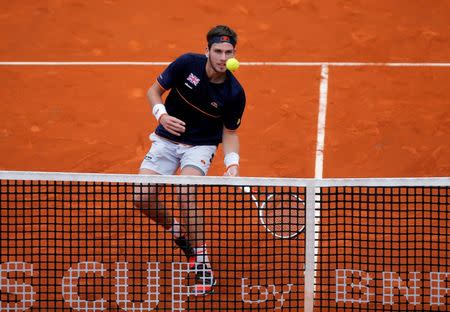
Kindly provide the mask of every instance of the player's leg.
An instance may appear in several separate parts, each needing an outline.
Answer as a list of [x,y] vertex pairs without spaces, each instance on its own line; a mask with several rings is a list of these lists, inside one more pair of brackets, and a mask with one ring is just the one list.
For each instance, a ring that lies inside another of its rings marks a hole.
[[[134,206],[142,211],[145,215],[151,219],[156,223],[163,226],[166,229],[170,228],[173,223],[173,218],[171,212],[163,207],[159,207],[158,202],[158,193],[160,193],[162,187],[158,187],[154,185],[148,184],[150,185],[143,184],[145,185],[136,185],[134,188]],[[159,175],[156,171],[149,169],[142,168],[139,170],[139,174],[154,175]]]
[[[179,199],[181,211],[181,214],[184,220],[184,223],[188,231],[190,240],[193,246],[197,248],[204,245],[204,226],[203,211],[197,208],[195,192],[196,194],[196,186],[183,186],[183,185],[179,187]],[[182,168],[180,175],[198,176],[202,176],[204,174],[200,170],[194,167],[186,166]]]
[[[180,188],[180,203],[182,216],[185,218],[185,224],[188,229],[190,238],[194,246],[198,248],[204,244],[204,233],[203,226],[204,222],[203,217],[203,211],[197,209],[195,193],[195,186],[186,187],[186,186]],[[202,176],[206,176],[213,158],[217,149],[216,145],[207,145],[203,146],[180,147],[178,151],[181,156],[180,165],[181,163],[181,175]]]
[[[190,258],[191,265],[191,269],[195,270],[196,276],[196,294],[204,294],[212,292],[213,287],[216,283],[213,273],[204,236],[204,224],[203,211],[196,206],[196,186],[182,186],[180,189],[180,205],[182,214],[185,218],[186,226],[188,230],[189,236],[194,247],[195,254]],[[196,146],[183,149],[181,161],[181,175],[201,176],[207,174],[213,157],[216,151],[216,146]]]
[[[174,239],[178,246],[177,241],[185,232],[179,222],[173,216],[172,212],[164,207],[158,200],[158,194],[163,186],[149,185],[136,185],[134,191],[134,206],[139,209],[147,216],[163,227],[174,235]],[[158,174],[170,175],[175,173],[179,165],[179,160],[176,154],[177,145],[171,142],[162,139],[153,133],[150,137],[152,141],[152,146],[142,162],[139,173],[151,175]],[[185,253],[187,252],[182,248]]]

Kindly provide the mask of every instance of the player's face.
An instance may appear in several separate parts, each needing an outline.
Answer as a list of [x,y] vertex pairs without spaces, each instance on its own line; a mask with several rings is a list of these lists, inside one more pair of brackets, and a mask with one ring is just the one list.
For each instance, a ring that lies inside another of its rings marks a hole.
[[208,56],[208,61],[213,70],[220,73],[224,73],[226,70],[226,61],[230,58],[234,57],[235,53],[234,46],[229,43],[223,42],[225,43],[216,43],[212,44],[211,48],[207,48],[206,52],[207,58]]

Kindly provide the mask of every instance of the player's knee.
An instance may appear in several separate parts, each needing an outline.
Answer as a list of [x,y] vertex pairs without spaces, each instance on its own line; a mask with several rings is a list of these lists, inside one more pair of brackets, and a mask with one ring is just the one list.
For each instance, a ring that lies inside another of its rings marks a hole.
[[134,207],[138,208],[140,209],[143,205],[144,200],[146,200],[143,198],[145,197],[140,194],[134,194],[133,199],[133,203]]
[[156,204],[157,196],[154,189],[152,188],[147,188],[143,189],[135,189],[133,196],[133,203],[136,208],[140,208],[140,209],[144,208],[147,209],[152,206],[154,206],[155,202]]
[[196,187],[194,186],[187,187],[185,186],[181,186],[180,188],[179,186],[177,199],[183,207],[189,204],[190,203],[195,203],[196,199]]

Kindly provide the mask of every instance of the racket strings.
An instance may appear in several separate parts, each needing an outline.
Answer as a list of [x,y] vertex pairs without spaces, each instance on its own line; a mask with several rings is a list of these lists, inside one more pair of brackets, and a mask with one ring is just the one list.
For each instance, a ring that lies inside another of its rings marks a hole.
[[304,229],[305,221],[305,205],[303,200],[297,195],[288,193],[277,193],[268,195],[266,201],[261,210],[262,218],[268,231],[274,234],[275,236],[283,238],[288,238],[296,236]]

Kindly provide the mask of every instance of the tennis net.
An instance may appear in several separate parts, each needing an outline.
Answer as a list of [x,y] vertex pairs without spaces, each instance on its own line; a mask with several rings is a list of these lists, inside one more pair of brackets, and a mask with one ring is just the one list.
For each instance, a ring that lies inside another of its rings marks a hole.
[[[450,305],[450,245],[449,178],[401,179],[296,179],[154,176],[98,174],[24,172],[2,171],[0,175],[1,212],[0,311],[245,311],[364,311],[447,310]],[[199,283],[209,283],[198,277],[198,270],[174,242],[172,233],[155,224],[144,207],[149,193],[156,196],[149,201],[160,211],[168,211],[189,228],[191,237],[204,237],[215,281],[213,288],[206,293],[198,292]]]

